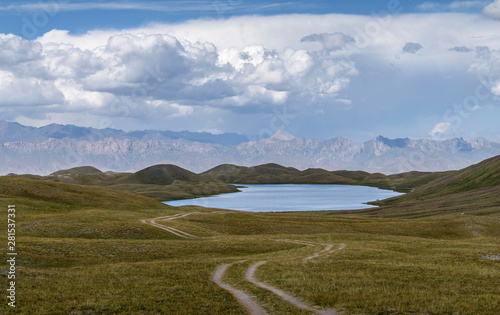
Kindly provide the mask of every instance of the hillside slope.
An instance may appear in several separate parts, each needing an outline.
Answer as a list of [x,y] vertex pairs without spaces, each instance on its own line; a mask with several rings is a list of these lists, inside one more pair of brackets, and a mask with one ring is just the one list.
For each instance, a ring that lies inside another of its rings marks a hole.
[[493,188],[500,185],[500,156],[496,156],[458,171],[453,171],[444,173],[440,176],[416,189],[412,192],[405,195],[383,201],[381,204],[396,204],[408,200],[426,200],[428,199],[481,189]]
[[496,156],[456,172],[452,172],[449,176],[442,177],[435,180],[422,187],[414,193],[423,196],[432,196],[463,192],[483,188],[488,188],[500,185],[500,156]]
[[[381,208],[349,212],[353,214],[380,217],[420,217],[444,214],[467,214],[500,216],[500,156],[496,156],[458,171],[447,172],[407,194],[373,203],[372,204],[381,206]],[[337,214],[346,214],[347,212],[342,211]]]
[[45,208],[50,208],[48,205],[55,207],[70,208],[79,208],[96,207],[106,209],[133,209],[138,207],[147,208],[163,208],[163,204],[155,200],[133,194],[100,187],[93,187],[63,183],[59,183],[22,178],[4,177],[0,177],[0,199],[8,198],[11,203],[28,201],[34,205],[38,203],[43,204]]

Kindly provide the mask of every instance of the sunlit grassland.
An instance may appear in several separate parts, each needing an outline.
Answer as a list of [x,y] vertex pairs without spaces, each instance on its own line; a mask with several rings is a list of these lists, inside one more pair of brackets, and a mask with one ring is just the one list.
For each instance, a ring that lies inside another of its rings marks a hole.
[[[484,254],[499,253],[500,219],[496,218],[471,216],[446,216],[429,219],[411,220],[348,218],[341,217],[326,219],[324,215],[314,215],[302,213],[268,214],[228,213],[223,215],[206,213],[187,217],[183,223],[174,222],[185,229],[188,224],[201,224],[205,222],[219,233],[223,231],[240,235],[265,234],[275,239],[284,237],[330,244],[347,243],[346,249],[306,261],[299,259],[307,256],[311,248],[306,246],[301,250],[294,250],[295,256],[284,259],[276,256],[260,268],[257,278],[323,308],[334,308],[346,313],[375,314],[391,313],[446,314],[458,313],[463,314],[496,314],[500,306],[500,269],[499,262],[485,259]],[[253,260],[261,258],[254,258],[250,261],[232,266],[226,277],[228,282],[255,295],[261,303],[277,314],[290,312],[290,306],[265,290],[255,287],[243,279],[244,271]],[[258,232],[254,230],[253,225],[258,225]],[[218,215],[220,225],[216,223]],[[302,313],[296,310],[291,313]]]
[[[500,217],[457,215],[438,216],[416,219],[371,218],[329,215],[321,213],[249,213],[192,207],[173,208],[149,199],[126,193],[96,188],[49,183],[24,181],[0,196],[0,206],[5,210],[8,204],[16,204],[17,244],[17,314],[157,314],[245,314],[245,310],[230,294],[211,281],[212,274],[219,264],[239,262],[228,269],[224,281],[249,293],[272,314],[309,314],[244,280],[244,272],[251,263],[264,260],[269,261],[257,270],[257,278],[323,309],[334,308],[348,314],[454,314],[497,314],[500,307],[500,262],[486,259],[485,255],[500,254]],[[141,223],[142,219],[171,215],[178,213],[194,213],[182,218],[157,222],[197,235],[197,239],[182,239],[161,229]],[[344,243],[347,248],[306,261],[301,259],[320,250],[323,246],[307,246],[279,241],[289,239],[337,245]],[[0,233],[6,235],[6,216],[2,216]],[[4,299],[0,312],[13,313]],[[6,259],[2,259],[1,270],[7,270]],[[2,272],[3,283],[8,281]]]
[[314,304],[337,309],[349,313],[375,314],[388,312],[446,314],[458,313],[465,314],[471,313],[494,314],[500,306],[498,282],[500,275],[497,262],[482,260],[477,253],[498,250],[492,243],[448,241],[401,237],[392,237],[387,239],[362,238],[348,241],[348,246],[345,250],[334,253],[329,257],[320,257],[306,262],[298,260],[284,261],[276,260],[262,266],[257,276],[266,281]]

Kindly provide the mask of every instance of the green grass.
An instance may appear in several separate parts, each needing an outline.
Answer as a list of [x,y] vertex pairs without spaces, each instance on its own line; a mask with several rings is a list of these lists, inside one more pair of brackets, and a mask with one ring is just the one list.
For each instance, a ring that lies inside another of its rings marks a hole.
[[[498,263],[478,260],[477,251],[494,249],[483,244],[469,241],[463,242],[393,237],[384,241],[368,238],[349,241],[349,247],[340,252],[308,262],[295,261],[291,262],[275,261],[262,267],[259,276],[283,289],[312,303],[326,307],[334,307],[351,313],[355,312],[377,314],[386,313],[391,309],[404,314],[411,313],[449,314],[456,313],[494,313],[500,306],[500,288],[492,281],[500,279]],[[325,238],[329,242],[336,241]]]
[[[272,314],[308,314],[244,280],[242,275],[251,263],[263,260],[269,261],[257,270],[257,278],[321,308],[334,308],[346,314],[497,314],[500,304],[500,262],[483,258],[489,255],[500,255],[500,218],[484,213],[480,216],[467,214],[463,215],[431,208],[440,203],[414,203],[415,211],[395,206],[381,209],[393,215],[407,211],[412,219],[372,217],[370,213],[333,215],[329,212],[271,213],[247,213],[232,211],[214,213],[215,209],[188,207],[173,208],[150,199],[121,191],[8,177],[0,179],[0,208],[6,209],[9,204],[16,204],[17,244],[17,307],[14,312],[4,302],[0,306],[0,313],[15,314],[245,314],[245,309],[227,292],[210,280],[218,264],[244,261],[229,268],[223,280],[249,293]],[[183,218],[157,222],[197,235],[199,239],[182,239],[163,230],[141,223],[142,219],[192,212],[197,212]],[[323,248],[276,241],[280,239],[291,239],[330,244],[347,244],[345,249],[305,261],[300,260]],[[6,235],[6,214],[0,217],[0,234]],[[417,218],[422,211],[433,211],[433,216]],[[482,201],[469,192],[470,203],[475,197],[480,209]],[[1,259],[0,268],[6,270],[6,259]],[[6,252],[6,242],[2,242],[2,252]],[[453,205],[453,200],[441,200]],[[498,202],[496,197],[487,202]],[[3,272],[0,276],[7,283]]]

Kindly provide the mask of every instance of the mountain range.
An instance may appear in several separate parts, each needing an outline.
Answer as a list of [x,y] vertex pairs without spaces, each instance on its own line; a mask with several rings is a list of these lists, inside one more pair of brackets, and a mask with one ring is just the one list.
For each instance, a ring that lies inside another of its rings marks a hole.
[[269,138],[250,141],[248,137],[233,133],[218,134],[190,132],[178,132],[151,130],[127,132],[115,129],[101,129],[55,124],[37,128],[1,120],[0,128],[0,174],[15,173],[25,173],[45,175],[59,170],[86,165],[94,166],[100,169],[124,172],[133,172],[155,164],[174,164],[194,172],[202,172],[221,164],[234,164],[245,166],[274,163],[303,170],[310,168],[322,168],[328,170],[360,170],[373,173],[378,172],[388,174],[416,171],[442,171],[460,169],[496,155],[500,155],[500,144],[481,138],[467,140],[456,138],[448,140],[410,139],[390,139],[380,136],[364,142],[357,142],[341,137],[326,140],[295,137],[281,129]]

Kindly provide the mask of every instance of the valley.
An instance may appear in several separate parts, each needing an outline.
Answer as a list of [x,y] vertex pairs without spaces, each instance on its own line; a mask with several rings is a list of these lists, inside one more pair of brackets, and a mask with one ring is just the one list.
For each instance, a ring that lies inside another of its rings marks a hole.
[[[500,305],[498,282],[500,278],[498,263],[500,228],[500,206],[498,198],[500,156],[459,171],[431,174],[414,173],[389,176],[343,173],[342,179],[358,183],[369,178],[379,184],[410,188],[411,192],[393,199],[381,201],[381,207],[367,210],[278,213],[254,213],[189,206],[174,208],[147,197],[98,185],[80,185],[91,179],[105,181],[97,171],[87,168],[56,173],[64,182],[9,176],[0,178],[0,207],[15,203],[18,214],[18,279],[18,314],[116,313],[125,314],[144,312],[182,314],[244,314],[250,311],[226,288],[230,287],[249,296],[253,302],[268,314],[304,314],[336,312],[341,314],[450,313],[470,313],[495,314]],[[166,188],[180,176],[187,182],[194,179],[173,166],[162,172],[116,175],[121,185],[155,185]],[[296,170],[270,165],[241,170],[241,174],[260,181],[278,180],[278,175]],[[222,167],[229,175],[228,182],[235,178],[233,168]],[[7,270],[3,262],[0,269]],[[222,176],[220,167],[216,173]]]

